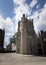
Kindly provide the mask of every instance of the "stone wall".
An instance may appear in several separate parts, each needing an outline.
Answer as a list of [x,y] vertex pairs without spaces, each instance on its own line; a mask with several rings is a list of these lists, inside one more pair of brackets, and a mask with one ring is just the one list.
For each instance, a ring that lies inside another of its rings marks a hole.
[[32,19],[28,20],[25,16],[25,14],[23,14],[23,18],[22,16],[21,21],[18,22],[18,29],[16,41],[16,51],[17,53],[26,54],[36,54],[37,50],[36,51],[37,45],[36,41],[37,43],[36,39],[36,35],[34,30],[33,21]]
[[40,44],[38,48],[40,47],[40,48],[38,51],[40,55],[40,51],[41,49],[41,54],[44,55],[46,55],[46,31],[41,30],[39,33]]

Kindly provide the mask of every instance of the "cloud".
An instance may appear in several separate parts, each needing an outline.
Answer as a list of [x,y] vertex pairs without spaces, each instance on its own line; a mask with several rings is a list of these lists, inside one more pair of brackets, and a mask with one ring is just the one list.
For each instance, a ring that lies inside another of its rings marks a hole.
[[34,11],[33,15],[29,17],[32,17],[30,18],[34,19],[34,23],[35,31],[37,32],[41,30],[46,30],[46,28],[45,29],[44,24],[46,26],[46,13],[45,15],[46,11],[46,2],[43,8],[38,10],[39,11]]
[[16,31],[17,31],[19,19],[20,21],[23,14],[30,15],[31,10],[30,9],[29,4],[28,6],[25,2],[24,4],[25,0],[13,0],[14,4],[15,5],[16,4],[20,6],[16,7],[16,5],[13,12],[15,13],[15,16],[13,18],[15,22],[16,27],[15,25]]
[[31,4],[30,2],[30,7],[32,8],[37,4],[37,0],[32,0]]
[[[38,10],[39,11],[35,10],[33,14],[34,15],[31,15],[32,9],[31,11],[30,6],[32,8],[38,3],[37,0],[31,0],[33,1],[29,4],[31,5],[27,5],[25,2],[24,4],[25,0],[13,0],[14,4],[20,5],[17,7],[15,5],[14,11],[12,11],[16,14],[15,15],[13,18],[15,22],[15,27],[17,32],[18,25],[18,21],[21,20],[22,15],[25,13],[26,14],[28,18],[32,18],[34,21],[34,28],[37,33],[39,29],[40,30],[42,27],[40,27],[45,24],[46,24],[45,22],[46,20],[46,13],[45,15],[46,11],[46,4],[43,6],[45,7]],[[38,9],[40,5],[39,4],[35,7]],[[43,25],[41,25],[41,24],[42,24]]]
[[12,37],[15,32],[15,26],[12,19],[9,17],[5,19],[4,17],[0,15],[0,29],[6,28],[5,29],[5,38],[4,45],[7,45],[9,41],[10,37]]
[[[31,14],[32,10],[31,9],[37,4],[37,0],[31,0],[33,1],[29,4],[27,4],[26,5],[25,0],[13,0],[14,5],[14,9],[13,12],[15,15],[12,19],[9,17],[6,18],[6,19],[2,16],[0,14],[0,28],[3,28],[1,29],[5,28],[5,42],[4,40],[5,44],[4,43],[5,47],[9,42],[10,37],[12,37],[15,32],[17,32],[18,25],[19,19],[20,21],[22,16],[25,12],[26,17],[27,15],[29,19],[30,18],[34,19],[34,28],[37,33],[39,31],[37,30],[44,29],[46,26],[46,13],[45,15],[46,11],[46,5],[45,3],[44,8],[40,9],[37,11],[37,10],[35,11],[34,12],[32,16]],[[39,5],[37,5],[36,8],[38,9],[39,7]],[[0,11],[1,13],[1,9]],[[16,6],[17,6],[17,7],[16,8]],[[29,16],[30,16],[30,17],[29,18]],[[14,22],[14,23],[13,24],[13,22]],[[45,26],[45,27],[44,28],[44,26]]]
[[14,26],[12,19],[8,17],[8,18],[5,19],[3,23],[3,27],[5,28],[7,34],[8,33],[13,33],[14,28],[13,30]]
[[16,21],[20,20],[22,16],[22,14],[25,14],[23,13],[30,15],[30,11],[29,13],[30,10],[28,6],[29,5],[25,5],[23,4],[18,7],[14,9],[14,13],[16,14],[15,18],[16,16]]
[[[46,26],[46,13],[45,15],[46,11],[46,2],[44,6],[44,7],[42,11],[42,13],[41,11],[39,18],[40,16],[39,21],[39,26],[38,26],[40,30],[40,27],[44,28],[43,27],[45,24]],[[45,29],[46,28],[42,29],[45,30]]]
[[20,5],[26,1],[24,0],[13,0],[13,3],[19,5]]

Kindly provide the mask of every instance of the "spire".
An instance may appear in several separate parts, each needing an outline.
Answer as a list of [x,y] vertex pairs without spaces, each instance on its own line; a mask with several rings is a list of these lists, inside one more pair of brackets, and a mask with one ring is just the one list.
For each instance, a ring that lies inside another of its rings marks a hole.
[[25,18],[25,14],[23,14],[23,18]]

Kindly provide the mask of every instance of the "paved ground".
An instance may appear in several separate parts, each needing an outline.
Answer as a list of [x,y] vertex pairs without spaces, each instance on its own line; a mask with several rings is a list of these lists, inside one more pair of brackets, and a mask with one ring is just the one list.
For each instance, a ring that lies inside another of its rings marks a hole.
[[46,65],[46,57],[40,57],[29,55],[24,55],[13,53],[0,53],[0,65]]

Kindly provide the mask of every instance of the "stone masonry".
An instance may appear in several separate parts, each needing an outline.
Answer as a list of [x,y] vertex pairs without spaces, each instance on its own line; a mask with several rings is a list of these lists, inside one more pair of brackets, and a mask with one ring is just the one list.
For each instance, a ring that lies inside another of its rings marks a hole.
[[17,53],[26,54],[37,54],[37,40],[36,35],[34,29],[33,23],[33,19],[28,20],[27,17],[26,18],[24,13],[23,16],[21,19],[22,20],[18,22],[18,29],[16,41],[16,51]]

